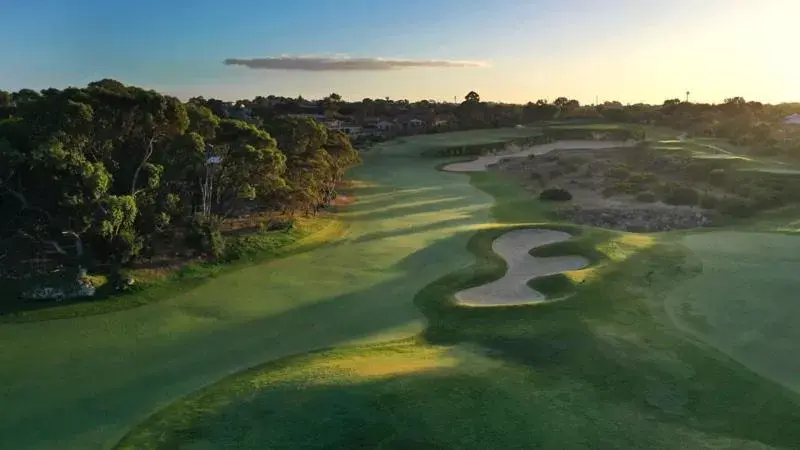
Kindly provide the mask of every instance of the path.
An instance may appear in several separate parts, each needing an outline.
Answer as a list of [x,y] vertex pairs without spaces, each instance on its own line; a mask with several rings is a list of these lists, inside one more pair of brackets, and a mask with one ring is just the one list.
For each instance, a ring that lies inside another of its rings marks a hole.
[[424,326],[423,318],[412,302],[415,293],[430,282],[475,261],[465,248],[473,226],[488,221],[492,198],[468,184],[468,177],[435,171],[426,160],[404,156],[402,145],[372,152],[355,176],[378,185],[356,191],[357,201],[342,215],[350,229],[341,241],[312,251],[230,273],[174,298],[132,310],[84,318],[24,324],[0,324],[0,449],[93,449],[111,446],[130,428],[161,407],[227,375],[268,360],[330,346],[403,337],[418,333]]

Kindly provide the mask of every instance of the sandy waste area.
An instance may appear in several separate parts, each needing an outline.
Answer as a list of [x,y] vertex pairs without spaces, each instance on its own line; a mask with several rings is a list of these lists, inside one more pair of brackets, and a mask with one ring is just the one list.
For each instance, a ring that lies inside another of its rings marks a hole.
[[496,164],[502,159],[509,158],[523,158],[532,155],[542,155],[555,150],[592,149],[592,150],[628,147],[635,145],[635,141],[601,141],[578,140],[574,141],[558,141],[553,143],[538,145],[522,148],[512,153],[481,156],[474,160],[449,164],[443,167],[442,170],[453,172],[474,172],[487,171],[489,166]]

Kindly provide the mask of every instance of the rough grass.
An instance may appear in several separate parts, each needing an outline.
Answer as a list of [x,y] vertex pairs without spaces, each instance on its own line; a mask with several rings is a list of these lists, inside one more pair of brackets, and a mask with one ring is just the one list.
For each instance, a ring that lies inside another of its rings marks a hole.
[[589,448],[797,448],[800,438],[800,400],[788,391],[756,375],[709,346],[695,343],[674,327],[663,306],[674,287],[690,281],[704,268],[672,235],[651,236],[588,230],[566,247],[544,246],[546,255],[557,255],[562,251],[593,256],[596,263],[567,300],[530,306],[473,309],[458,307],[452,300],[455,291],[496,279],[505,271],[503,260],[491,251],[492,240],[508,230],[528,226],[546,226],[547,209],[492,174],[475,174],[472,183],[496,197],[492,211],[495,222],[476,232],[466,246],[475,258],[473,264],[443,276],[416,293],[415,302],[428,319],[428,327],[418,340],[366,348],[360,347],[302,356],[262,366],[229,378],[179,402],[152,417],[122,440],[121,448],[169,448],[174,445],[249,448],[378,448],[382,449]]
[[[128,294],[118,294],[109,290],[101,291],[101,295],[91,299],[65,303],[61,306],[42,302],[40,307],[28,305],[25,309],[8,312],[0,317],[0,322],[25,322],[64,319],[115,312],[140,306],[168,298],[182,291],[197,287],[210,279],[253,263],[260,263],[296,252],[307,251],[335,239],[344,232],[343,223],[330,216],[320,216],[313,218],[299,219],[297,226],[288,232],[280,231],[262,232],[231,238],[228,245],[236,252],[237,258],[231,262],[197,262],[191,263],[165,275],[152,276],[144,282],[135,271],[132,275],[139,281]],[[94,277],[101,282],[94,285],[101,287],[105,285],[105,277]]]

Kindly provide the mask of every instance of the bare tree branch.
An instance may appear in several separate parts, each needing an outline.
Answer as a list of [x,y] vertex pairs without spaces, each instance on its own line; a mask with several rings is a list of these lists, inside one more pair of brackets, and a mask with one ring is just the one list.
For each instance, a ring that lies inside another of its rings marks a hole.
[[146,153],[142,160],[137,167],[134,172],[131,187],[131,196],[135,196],[137,192],[136,188],[138,177],[142,168],[147,162],[152,155],[154,151],[154,144],[156,139],[155,135],[149,139]]

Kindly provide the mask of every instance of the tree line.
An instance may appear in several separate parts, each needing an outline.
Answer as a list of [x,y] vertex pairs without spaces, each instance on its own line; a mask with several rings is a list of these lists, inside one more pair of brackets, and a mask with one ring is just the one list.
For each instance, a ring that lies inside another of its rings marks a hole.
[[313,119],[274,117],[256,124],[229,118],[195,102],[185,103],[176,98],[104,78],[83,88],[48,89],[38,92],[27,89],[12,93],[0,92],[0,264],[6,277],[28,269],[20,263],[39,254],[72,267],[99,264],[121,267],[143,253],[152,252],[159,242],[184,234],[186,229],[218,222],[248,209],[277,211],[289,216],[314,212],[331,200],[346,170],[360,160],[348,137],[340,132],[327,130]]
[[[756,145],[759,150],[769,153],[787,152],[800,154],[800,142],[786,140],[781,134],[782,122],[787,115],[800,112],[800,104],[784,104],[772,105],[745,100],[741,97],[731,97],[718,104],[694,103],[675,98],[653,105],[640,103],[625,105],[617,101],[608,101],[594,105],[582,105],[577,100],[562,96],[552,100],[541,99],[523,104],[508,104],[482,101],[478,93],[472,90],[459,102],[439,102],[432,100],[417,101],[367,98],[349,102],[334,93],[322,99],[311,101],[301,98],[270,96],[238,101],[234,105],[252,110],[254,121],[267,121],[276,115],[308,112],[310,110],[328,117],[350,119],[360,124],[372,116],[390,119],[413,117],[430,121],[438,117],[448,119],[446,130],[457,130],[513,126],[519,124],[563,120],[601,120],[613,122],[645,123],[673,127],[693,135],[724,138],[737,145]],[[207,106],[221,115],[225,115],[225,103],[219,100],[199,97],[191,100]]]

